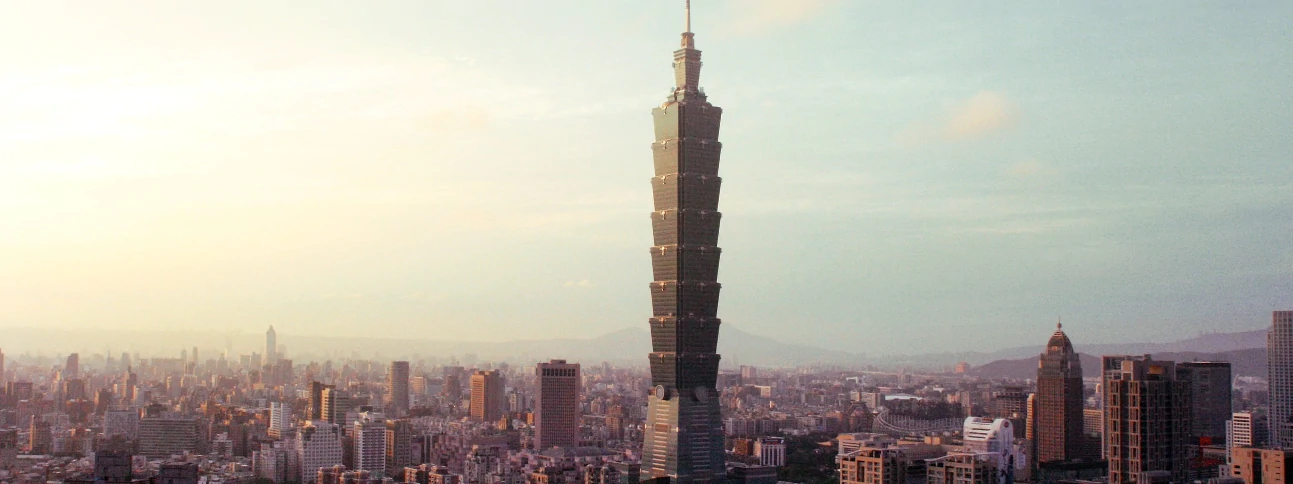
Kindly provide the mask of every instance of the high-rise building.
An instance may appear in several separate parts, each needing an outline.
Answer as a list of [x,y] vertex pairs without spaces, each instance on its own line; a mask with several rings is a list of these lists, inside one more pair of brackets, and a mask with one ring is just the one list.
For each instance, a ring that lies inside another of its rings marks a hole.
[[280,354],[278,359],[270,361],[267,365],[269,369],[268,382],[273,385],[282,385],[287,384],[293,381],[293,365],[291,359],[282,358],[283,354]]
[[1190,431],[1189,399],[1190,393],[1188,382],[1178,380],[1174,362],[1153,360],[1149,355],[1141,356],[1104,356],[1102,360],[1102,385],[1104,392],[1105,430],[1104,444],[1108,465],[1109,484],[1145,483],[1150,481],[1155,473],[1167,473],[1172,482],[1186,482],[1188,475],[1188,439]]
[[386,466],[388,470],[396,471],[415,464],[412,449],[412,441],[414,430],[411,422],[406,419],[394,419],[386,421]]
[[258,450],[252,452],[253,471],[256,477],[270,480],[274,482],[284,482],[295,479],[297,475],[290,473],[290,463],[294,461],[294,457],[289,457],[289,453],[295,453],[295,440],[263,442]]
[[152,415],[146,416],[139,421],[138,442],[139,454],[153,458],[161,458],[185,452],[195,452],[198,447],[198,421],[194,418],[177,414],[166,413],[159,415]]
[[444,377],[441,393],[446,403],[455,406],[460,405],[462,398],[462,387],[460,377],[456,375],[448,375]]
[[325,420],[323,410],[323,393],[326,388],[336,388],[331,385],[326,385],[317,381],[311,381],[310,385],[308,405],[308,413],[307,420]]
[[626,407],[622,404],[614,404],[607,410],[605,420],[607,428],[609,432],[609,439],[617,441],[624,440],[625,436],[625,432],[627,412]]
[[34,395],[34,387],[32,382],[28,381],[11,381],[6,383],[5,388],[5,393],[9,399],[17,401],[26,400],[31,400]]
[[63,399],[66,401],[73,401],[87,399],[86,380],[78,378],[71,378],[63,381]]
[[581,370],[579,364],[571,364],[563,360],[552,360],[547,363],[539,363],[536,368],[537,384],[537,394],[535,400],[535,448],[542,449],[553,447],[573,447],[579,444],[580,430],[580,409],[579,398],[581,383]]
[[79,376],[79,353],[72,353],[66,358],[66,362],[63,373],[63,378],[67,379],[78,378]]
[[322,420],[340,426],[346,426],[346,415],[351,409],[349,396],[345,391],[327,385],[322,391],[322,409],[321,413]]
[[1085,437],[1084,444],[1085,442],[1084,454],[1088,456],[1093,460],[1103,455],[1104,413],[1102,408],[1087,408],[1083,410],[1083,433]]
[[138,433],[140,420],[139,412],[134,409],[109,409],[104,413],[103,426],[104,437],[121,436],[129,440],[133,440],[138,437]]
[[1272,326],[1268,333],[1268,345],[1267,349],[1269,397],[1269,416],[1268,420],[1271,445],[1282,448],[1293,448],[1293,311],[1274,311],[1272,319]]
[[1232,395],[1231,364],[1227,362],[1183,362],[1177,364],[1177,379],[1189,385],[1191,396],[1191,436],[1194,443],[1200,438],[1207,438],[1219,443],[1226,438],[1226,421],[1232,416]]
[[385,476],[387,443],[386,444],[387,427],[384,415],[374,412],[360,412],[358,419],[354,422],[352,436],[354,444],[353,456],[354,462],[354,470],[367,471],[376,476]]
[[408,361],[394,361],[389,364],[386,386],[386,397],[393,417],[398,418],[407,416],[410,402],[409,386],[410,382],[410,369]]
[[442,393],[448,403],[455,405],[459,405],[462,399],[462,386],[467,379],[465,369],[460,366],[446,366],[442,368],[443,378],[443,384]]
[[1036,393],[1030,393],[1026,400],[1026,419],[1025,438],[1033,443],[1034,453],[1035,454],[1037,427],[1037,397]]
[[301,473],[300,478],[297,482],[304,484],[316,482],[319,468],[341,466],[343,455],[343,434],[339,426],[325,422],[313,421],[305,424],[300,431],[296,443],[296,453],[295,460]]
[[1041,463],[1070,461],[1084,456],[1083,409],[1083,394],[1082,371],[1079,357],[1066,334],[1062,330],[1062,325],[1057,325],[1057,329],[1049,339],[1044,353],[1040,354],[1038,372],[1036,399],[1037,407],[1035,435],[1037,450],[1037,461]]
[[1267,445],[1267,434],[1268,428],[1263,416],[1252,412],[1234,412],[1228,424],[1227,444],[1231,447],[1261,447]]
[[290,436],[293,429],[293,419],[290,404],[279,402],[270,402],[270,420],[267,433],[270,438],[281,439]]
[[278,357],[277,352],[276,332],[271,324],[266,333],[265,358],[263,362],[264,365],[273,365],[276,361]]
[[34,415],[29,418],[28,437],[29,438],[28,447],[31,454],[48,454],[52,452],[52,441],[53,437],[51,425],[40,417]]
[[477,370],[471,377],[470,414],[471,418],[478,421],[495,422],[500,419],[504,403],[504,380],[499,370]]
[[0,351],[0,388],[4,387],[6,382],[5,363],[5,359],[3,351]]
[[1017,440],[1025,438],[1027,410],[1029,393],[1022,386],[1006,386],[992,396],[990,411],[991,417],[1011,419]]
[[717,316],[720,285],[717,281],[720,251],[717,244],[720,218],[718,207],[721,180],[718,175],[721,144],[718,140],[722,109],[711,104],[699,86],[702,53],[695,48],[688,4],[686,30],[681,36],[681,48],[673,52],[675,86],[662,105],[653,110],[655,141],[652,145],[655,176],[652,180],[655,210],[651,215],[654,243],[650,250],[654,280],[650,285],[653,312],[650,322],[653,351],[649,356],[653,389],[648,403],[642,459],[644,478],[667,477],[678,483],[720,482],[725,479],[722,418],[716,386],[719,363],[717,348],[720,321]]

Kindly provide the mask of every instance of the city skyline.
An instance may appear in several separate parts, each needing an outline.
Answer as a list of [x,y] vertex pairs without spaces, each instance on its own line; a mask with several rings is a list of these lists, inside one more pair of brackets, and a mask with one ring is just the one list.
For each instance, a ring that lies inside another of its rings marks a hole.
[[[1284,241],[1293,230],[1293,141],[1288,140],[1293,4],[1139,3],[1018,4],[937,0],[927,8],[843,0],[478,1],[261,3],[142,0],[123,9],[109,4],[14,4],[0,22],[0,133],[0,356],[0,482],[342,484],[1026,484],[1277,483],[1293,460],[1293,256]],[[673,77],[667,92],[654,86],[670,50]]]
[[[375,484],[384,476],[413,483],[432,473],[467,482],[627,482],[661,474],[650,445],[660,433],[660,387],[657,369],[602,363],[585,372],[579,363],[559,359],[521,365],[489,360],[451,361],[440,355],[388,362],[355,356],[308,362],[283,351],[273,363],[245,353],[234,359],[136,358],[133,366],[75,354],[50,367],[49,358],[18,357],[0,394],[0,479],[45,469],[83,483],[140,456],[120,471],[140,476],[188,475],[178,483],[198,483],[200,475],[290,482],[289,475],[331,484],[345,475]],[[723,469],[715,473],[688,471],[684,445],[664,460],[681,464],[668,482],[763,483],[788,478],[804,484],[873,481],[883,484],[944,484],[960,478],[977,482],[1052,482],[1064,476],[1107,476],[1108,483],[1148,482],[1150,476],[1241,477],[1236,482],[1261,484],[1260,473],[1280,473],[1261,464],[1284,461],[1288,451],[1268,447],[1262,431],[1289,398],[1280,391],[1281,374],[1272,370],[1269,380],[1224,360],[1180,361],[1163,354],[1103,355],[1090,379],[1083,381],[1074,345],[1057,326],[1031,376],[972,374],[961,365],[933,372],[822,365],[732,368],[718,374],[712,393],[671,388],[664,401],[720,402],[723,420],[712,428],[722,441]],[[1277,357],[1291,312],[1275,311],[1270,328],[1272,367],[1288,366]],[[704,440],[707,424],[679,420],[691,444]],[[459,376],[471,374],[470,394],[462,394]],[[1094,459],[1100,445],[1108,459]],[[810,448],[817,458],[801,459]]]
[[[640,109],[665,93],[657,40],[676,34],[681,17],[673,3],[549,3],[501,9],[498,2],[349,5],[329,4],[310,12],[237,2],[218,5],[147,4],[137,10],[22,4],[0,21],[0,84],[16,94],[0,102],[0,193],[1,305],[10,309],[0,327],[113,327],[154,330],[193,326],[249,333],[273,325],[284,334],[348,335],[359,326],[386,333],[431,332],[446,339],[485,340],[523,333],[537,310],[548,333],[595,335],[638,325],[649,304],[641,298],[640,242],[650,233],[636,217],[649,209],[648,171],[634,161],[648,142]],[[725,133],[740,184],[725,194],[724,246],[736,247],[723,266],[725,321],[758,335],[839,350],[917,352],[1022,346],[1060,314],[1080,341],[1141,340],[1233,326],[1259,328],[1269,312],[1291,306],[1293,259],[1277,240],[1290,230],[1289,143],[1277,134],[1293,121],[1277,100],[1287,95],[1288,4],[1229,9],[1189,2],[1166,9],[1151,5],[968,6],[946,2],[917,15],[894,6],[848,2],[704,2],[693,6],[714,58],[706,83],[739,118]]]

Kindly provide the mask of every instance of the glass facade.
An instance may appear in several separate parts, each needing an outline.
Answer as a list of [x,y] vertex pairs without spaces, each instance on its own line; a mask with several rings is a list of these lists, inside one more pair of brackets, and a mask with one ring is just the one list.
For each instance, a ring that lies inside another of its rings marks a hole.
[[717,245],[721,216],[718,205],[721,182],[718,171],[721,144],[718,139],[722,109],[711,105],[698,87],[701,51],[695,49],[693,36],[689,31],[682,36],[682,48],[674,52],[675,87],[664,104],[653,110],[655,141],[652,146],[655,176],[651,179],[655,210],[651,215],[654,243],[650,251],[654,280],[649,287],[653,311],[650,321],[653,350],[649,357],[653,386],[648,408],[641,476],[646,479],[665,477],[676,483],[718,483],[726,479],[722,426],[716,383],[719,363],[717,344],[720,322],[716,315],[721,285],[716,281],[721,251]]

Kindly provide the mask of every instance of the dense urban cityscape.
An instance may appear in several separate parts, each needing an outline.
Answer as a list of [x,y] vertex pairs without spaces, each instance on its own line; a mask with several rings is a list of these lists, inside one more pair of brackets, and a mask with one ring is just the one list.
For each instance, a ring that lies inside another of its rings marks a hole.
[[[418,361],[339,360],[296,362],[289,357],[290,340],[268,329],[263,350],[239,354],[198,345],[169,356],[71,354],[64,357],[7,354],[0,358],[0,482],[411,483],[621,483],[651,479],[642,441],[649,433],[649,402],[657,391],[646,367],[554,360],[523,366],[477,361],[473,355]],[[1083,368],[1077,347],[1059,327],[1047,340],[1033,379],[976,376],[970,364],[928,372],[838,367],[764,368],[745,366],[718,371],[713,398],[723,413],[718,430],[727,482],[874,483],[1148,482],[1281,483],[1290,444],[1288,414],[1293,392],[1293,311],[1275,312],[1269,334],[1269,378],[1235,375],[1229,362],[1163,361],[1148,355],[1105,355],[1097,368]]]
[[944,369],[836,363],[785,367],[734,364],[719,355],[719,127],[723,112],[700,87],[701,51],[696,48],[688,3],[686,29],[673,56],[674,88],[653,112],[654,126],[650,263],[650,350],[637,366],[567,359],[558,353],[521,365],[461,354],[402,360],[355,356],[303,361],[292,356],[306,351],[269,326],[262,347],[249,351],[202,341],[177,342],[170,354],[90,352],[52,355],[0,347],[0,396],[0,483],[315,484],[621,484],[625,483],[842,484],[1186,483],[1281,484],[1293,467],[1293,311],[1273,311],[1265,349],[1265,374],[1240,374],[1232,361],[1195,356],[1174,361],[1147,354],[1106,354],[1083,363],[1082,342],[1071,341],[1062,324],[1028,337],[1043,343],[1025,376],[983,373],[966,361]]

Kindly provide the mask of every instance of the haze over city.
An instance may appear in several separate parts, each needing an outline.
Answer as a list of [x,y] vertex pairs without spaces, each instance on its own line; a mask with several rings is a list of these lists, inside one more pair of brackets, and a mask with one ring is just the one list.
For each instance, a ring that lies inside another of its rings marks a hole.
[[[133,2],[128,10],[105,3],[10,2],[0,22],[0,188],[0,328],[189,329],[258,334],[272,323],[282,335],[404,335],[427,339],[498,341],[593,336],[644,325],[649,313],[650,116],[671,86],[668,58],[683,19],[674,1],[594,2]],[[1187,338],[1201,332],[1265,328],[1273,311],[1293,306],[1291,142],[1292,3],[932,2],[918,9],[892,1],[696,1],[693,20],[706,58],[703,86],[724,110],[722,320],[733,327],[782,341],[864,353],[920,353],[1037,345],[1061,315],[1074,341],[1100,343]]]
[[202,2],[0,3],[0,196],[0,484],[1284,484],[1293,467],[1293,230],[1291,4],[1172,2],[896,2],[797,0],[430,1]]

